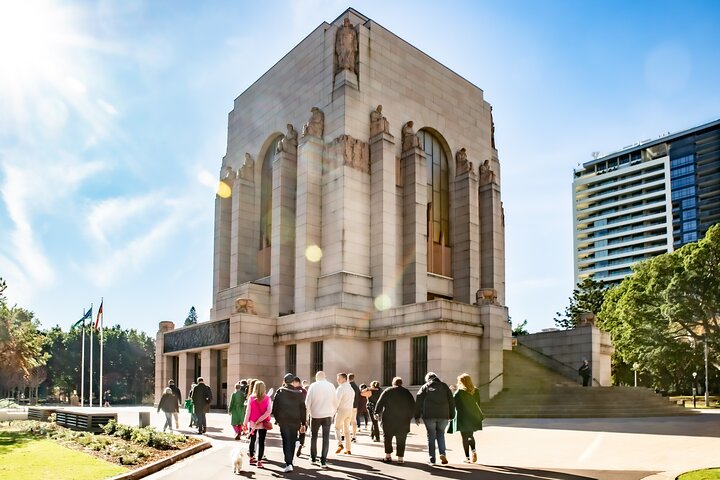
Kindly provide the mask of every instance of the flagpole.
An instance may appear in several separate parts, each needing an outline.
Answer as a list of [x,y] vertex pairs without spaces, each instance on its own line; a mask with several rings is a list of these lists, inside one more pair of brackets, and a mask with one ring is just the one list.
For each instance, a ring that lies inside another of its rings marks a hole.
[[103,386],[103,366],[104,334],[104,298],[101,297],[101,304],[99,313],[100,317],[100,367],[99,378],[99,406],[103,401],[102,405],[104,405],[103,399],[104,395]]
[[84,407],[84,372],[85,364],[84,366],[85,356],[85,334],[84,321],[86,313],[84,308],[83,310],[82,329],[82,342],[81,365],[81,397],[80,395],[81,401],[81,407]]
[[[92,407],[93,405],[93,388],[92,384],[93,380],[93,332],[94,328],[92,320],[92,313],[89,321],[90,331],[90,361],[89,374],[90,378],[89,383],[89,406]],[[93,304],[91,302],[91,307],[90,311],[92,312],[93,308]]]

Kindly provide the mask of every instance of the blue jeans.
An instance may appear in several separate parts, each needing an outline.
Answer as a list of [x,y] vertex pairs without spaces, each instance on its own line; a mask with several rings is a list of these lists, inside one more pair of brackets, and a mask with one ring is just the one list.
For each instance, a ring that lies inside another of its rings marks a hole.
[[432,462],[436,462],[435,449],[436,440],[440,455],[445,455],[446,453],[445,433],[449,420],[447,419],[435,419],[423,419],[424,423],[426,427],[430,460]]
[[280,424],[280,431],[284,456],[285,465],[292,465],[295,454],[295,444],[298,438],[299,424],[284,425]]

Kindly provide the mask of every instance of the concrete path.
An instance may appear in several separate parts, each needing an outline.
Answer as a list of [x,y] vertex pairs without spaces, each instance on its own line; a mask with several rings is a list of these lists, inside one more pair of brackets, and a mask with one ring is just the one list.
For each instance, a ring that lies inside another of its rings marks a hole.
[[[294,473],[283,474],[281,443],[277,428],[270,432],[266,442],[266,468],[262,470],[246,465],[241,476],[249,478],[274,478],[283,477],[309,479],[320,478],[380,479],[388,480],[439,477],[451,479],[505,480],[550,479],[575,480],[593,479],[622,480],[638,480],[655,475],[655,479],[672,479],[677,473],[700,468],[720,466],[720,414],[706,413],[701,415],[682,417],[615,419],[520,420],[508,419],[487,420],[485,430],[476,433],[479,460],[477,465],[464,464],[461,442],[458,434],[448,436],[448,466],[426,466],[425,428],[413,426],[408,442],[405,465],[385,464],[380,461],[384,454],[382,444],[371,442],[367,432],[362,431],[351,456],[333,454],[334,433],[331,438],[330,470],[322,470],[310,464],[307,443],[302,458],[296,460]],[[213,442],[213,448],[146,478],[153,480],[208,479],[217,480],[238,478],[232,472],[229,457],[231,450],[242,443],[234,441],[228,415],[221,413],[210,413],[206,438]],[[129,423],[136,418],[140,407],[119,410],[120,422]],[[195,430],[188,428],[189,416],[181,411],[181,433],[194,434]],[[152,425],[162,429],[164,416],[153,411],[151,418]]]

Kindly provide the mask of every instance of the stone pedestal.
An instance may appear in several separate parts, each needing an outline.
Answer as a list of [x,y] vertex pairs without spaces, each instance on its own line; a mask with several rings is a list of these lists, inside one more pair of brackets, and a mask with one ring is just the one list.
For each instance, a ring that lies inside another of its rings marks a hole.
[[162,396],[163,390],[167,383],[172,377],[172,357],[164,355],[164,334],[175,329],[174,323],[169,321],[163,321],[159,323],[159,329],[156,336],[155,371],[155,403],[159,402],[160,397]]
[[495,304],[481,304],[480,309],[480,321],[483,326],[483,334],[480,347],[479,377],[475,382],[479,389],[482,401],[487,401],[501,391],[503,387],[503,358],[504,354],[503,345],[504,338],[510,333],[510,325],[507,320],[507,311],[505,307]]

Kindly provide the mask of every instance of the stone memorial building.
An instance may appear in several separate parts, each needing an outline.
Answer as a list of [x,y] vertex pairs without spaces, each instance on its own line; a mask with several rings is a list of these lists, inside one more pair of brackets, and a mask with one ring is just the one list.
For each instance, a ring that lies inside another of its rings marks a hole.
[[186,393],[194,376],[203,375],[221,405],[237,379],[254,377],[276,387],[288,371],[310,380],[317,370],[354,372],[361,383],[377,380],[386,385],[397,375],[409,385],[420,385],[429,369],[451,384],[459,373],[470,372],[485,399],[502,390],[503,348],[509,347],[510,329],[505,301],[504,222],[492,110],[481,89],[357,11],[349,9],[331,23],[321,24],[235,100],[228,122],[228,147],[220,169],[220,186],[215,205],[213,304],[209,322],[177,329],[172,322],[161,322],[157,338],[156,395],[170,378]]

